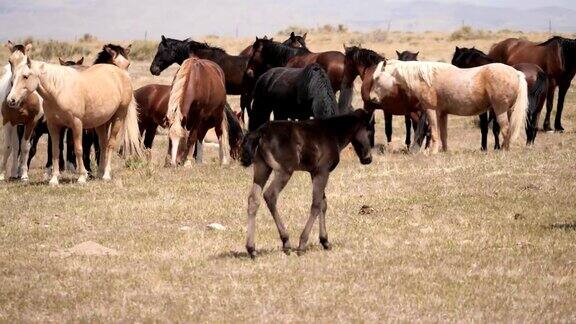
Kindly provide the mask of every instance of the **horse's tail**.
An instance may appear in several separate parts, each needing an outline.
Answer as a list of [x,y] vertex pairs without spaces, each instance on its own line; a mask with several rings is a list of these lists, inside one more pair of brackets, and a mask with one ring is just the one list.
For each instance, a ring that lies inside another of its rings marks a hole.
[[528,100],[528,110],[526,130],[527,136],[527,143],[533,143],[535,139],[537,131],[537,127],[536,123],[537,117],[540,112],[540,104],[543,103],[542,96],[546,94],[548,87],[548,78],[545,72],[540,70],[538,71],[536,80],[532,87],[529,89]]
[[9,92],[10,92],[11,86],[10,79],[11,81],[12,75],[11,68],[9,64],[8,64],[4,66],[4,73],[0,79],[0,105],[4,102]]
[[186,96],[186,90],[188,87],[191,67],[194,61],[190,59],[186,59],[181,65],[174,78],[171,87],[168,108],[163,127],[170,127],[169,133],[173,136],[183,137],[184,130],[182,129],[181,122],[183,117],[181,112],[182,110],[182,106],[185,105],[184,100]]
[[138,122],[138,117],[137,102],[133,95],[132,99],[128,107],[127,113],[125,118],[124,127],[124,133],[122,154],[126,157],[129,156],[135,156],[139,158],[144,157],[144,150],[140,135],[139,127]]
[[227,120],[229,141],[230,149],[233,154],[231,154],[234,159],[238,158],[237,157],[238,147],[244,135],[244,131],[240,122],[238,118],[233,111],[228,103],[227,103],[225,107],[225,113]]
[[258,130],[248,133],[243,139],[241,146],[242,149],[240,159],[242,166],[247,167],[253,164],[253,160],[260,142],[261,134],[262,136],[261,127]]
[[220,146],[220,160],[221,164],[226,165],[229,163],[230,152],[229,135],[229,119],[227,113],[227,108],[229,108],[228,103],[225,103],[224,110],[223,108],[222,115],[221,130],[222,134],[219,142]]
[[518,76],[519,82],[516,100],[514,104],[511,108],[512,112],[510,120],[510,127],[509,131],[511,135],[509,138],[510,142],[514,141],[519,137],[520,133],[526,126],[526,118],[528,107],[528,91],[527,82],[524,73],[516,71]]
[[323,119],[338,115],[338,104],[328,76],[322,67],[319,64],[315,63],[306,67],[303,73],[305,77],[302,81],[306,87],[306,91],[301,94],[305,97],[300,100],[312,100],[312,113],[314,118]]

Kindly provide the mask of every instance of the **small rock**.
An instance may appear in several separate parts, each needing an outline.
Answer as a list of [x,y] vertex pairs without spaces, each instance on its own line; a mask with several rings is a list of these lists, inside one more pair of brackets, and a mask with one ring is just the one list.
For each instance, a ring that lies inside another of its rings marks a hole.
[[513,217],[514,220],[521,220],[525,218],[525,216],[519,213],[516,213]]
[[191,230],[191,227],[189,226],[183,226],[178,229],[182,231],[187,231]]
[[367,205],[362,205],[359,212],[360,215],[368,215],[374,212],[375,210],[371,206]]
[[222,231],[226,229],[226,227],[218,223],[212,223],[208,225],[207,224],[207,229],[213,230]]

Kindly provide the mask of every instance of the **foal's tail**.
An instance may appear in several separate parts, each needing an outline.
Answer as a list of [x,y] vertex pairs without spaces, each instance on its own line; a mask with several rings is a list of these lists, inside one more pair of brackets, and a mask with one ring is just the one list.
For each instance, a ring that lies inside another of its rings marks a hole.
[[516,100],[514,104],[511,108],[512,111],[510,119],[510,127],[509,131],[511,135],[509,138],[511,142],[516,140],[520,134],[522,130],[526,128],[526,118],[528,107],[528,91],[527,82],[524,73],[516,71],[519,79],[519,83]]
[[262,134],[260,127],[259,129],[248,134],[244,137],[241,146],[242,150],[240,160],[242,166],[247,167],[252,166],[254,156],[259,145],[260,139]]
[[126,118],[125,116],[123,146],[122,153],[124,157],[133,156],[140,158],[144,157],[144,149],[140,137],[138,122],[137,102],[133,95],[133,97],[128,107]]

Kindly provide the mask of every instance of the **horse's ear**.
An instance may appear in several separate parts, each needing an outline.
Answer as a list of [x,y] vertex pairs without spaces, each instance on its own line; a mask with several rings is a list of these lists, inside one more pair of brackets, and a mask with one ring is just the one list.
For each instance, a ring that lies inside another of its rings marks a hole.
[[84,61],[84,57],[82,57],[75,63],[78,65],[82,65]]
[[417,58],[419,53],[419,51],[415,53],[415,58]]
[[9,39],[5,45],[5,47],[9,49],[10,52],[13,52],[14,44],[15,43],[12,43]]
[[456,53],[457,51],[458,53],[461,49],[457,46],[455,48]]
[[295,36],[294,32],[292,31],[290,35],[290,38],[294,38]]
[[33,46],[32,43],[29,43],[25,45],[25,50],[26,54],[30,52],[31,51]]
[[306,40],[307,34],[307,32],[303,34],[302,37],[303,40]]
[[59,56],[58,61],[59,59],[59,64],[61,65],[65,65],[65,61],[63,61]]
[[163,35],[161,35],[161,42],[165,44],[166,42],[166,37]]
[[344,43],[342,43],[343,47],[346,52],[347,49],[346,44]]
[[397,50],[396,49],[396,53],[398,57],[399,59],[401,54],[398,50]]
[[31,67],[31,60],[29,56],[26,56],[27,60],[27,65],[30,69]]
[[117,56],[116,50],[115,52],[112,48],[111,48],[107,46],[104,46],[104,50],[114,58]]
[[125,49],[125,54],[128,55],[130,54],[131,50],[132,44],[129,44]]

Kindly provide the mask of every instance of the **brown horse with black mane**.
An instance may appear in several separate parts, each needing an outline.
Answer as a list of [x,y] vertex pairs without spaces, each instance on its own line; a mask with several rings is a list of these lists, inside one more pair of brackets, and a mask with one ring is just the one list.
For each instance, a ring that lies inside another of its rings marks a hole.
[[268,122],[257,130],[247,135],[243,141],[241,161],[243,166],[247,167],[254,164],[253,184],[248,199],[248,230],[246,248],[250,257],[255,258],[256,254],[254,242],[255,220],[262,192],[273,170],[274,178],[264,193],[264,198],[278,229],[284,252],[289,254],[291,249],[288,233],[278,213],[276,205],[279,194],[286,185],[295,171],[305,171],[310,173],[313,185],[312,204],[309,218],[301,235],[298,250],[299,255],[305,251],[311,229],[316,219],[319,218],[319,234],[320,242],[325,249],[330,249],[325,221],[327,206],[325,191],[330,173],[336,168],[340,160],[340,152],[351,142],[362,164],[368,164],[372,162],[371,149],[368,136],[368,130],[372,114],[360,109],[351,113],[326,119],[319,119],[295,122],[291,121],[276,121]]
[[554,127],[557,132],[564,132],[561,122],[561,118],[566,94],[576,73],[576,39],[569,39],[558,36],[555,36],[542,43],[535,43],[527,40],[515,38],[510,38],[503,41],[492,46],[488,56],[496,61],[510,65],[514,65],[520,63],[530,63],[538,65],[547,74],[549,81],[546,104],[547,109],[544,124],[544,131],[551,131],[550,122],[550,117],[553,106],[555,88],[559,87],[558,101]]
[[[301,36],[297,35],[293,32],[292,31],[288,39],[281,44],[283,44],[290,47],[297,48],[307,48],[306,41],[307,33],[305,33]],[[254,46],[250,45],[247,47],[239,53],[239,56],[250,57],[251,57],[253,52],[252,51],[253,47]],[[263,39],[267,39],[266,35]]]

